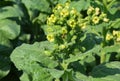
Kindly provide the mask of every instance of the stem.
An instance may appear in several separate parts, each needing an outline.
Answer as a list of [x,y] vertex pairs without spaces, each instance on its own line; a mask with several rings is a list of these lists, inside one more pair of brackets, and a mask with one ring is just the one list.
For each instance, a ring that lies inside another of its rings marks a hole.
[[104,63],[106,59],[106,57],[105,53],[101,53],[100,62],[100,63]]

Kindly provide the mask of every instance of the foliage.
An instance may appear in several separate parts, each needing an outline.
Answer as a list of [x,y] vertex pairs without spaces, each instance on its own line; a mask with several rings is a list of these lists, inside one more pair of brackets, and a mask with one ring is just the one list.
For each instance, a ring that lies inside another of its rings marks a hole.
[[[0,81],[9,81],[7,80],[16,81],[103,81],[101,80],[108,81],[119,81],[120,73],[120,68],[119,64],[120,56],[120,11],[119,0],[1,0],[0,3],[0,62]],[[18,78],[16,79],[11,77],[9,76],[14,76]]]

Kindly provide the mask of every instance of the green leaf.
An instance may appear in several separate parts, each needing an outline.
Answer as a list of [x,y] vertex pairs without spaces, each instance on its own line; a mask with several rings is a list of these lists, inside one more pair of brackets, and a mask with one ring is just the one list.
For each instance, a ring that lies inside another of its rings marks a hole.
[[23,15],[22,10],[21,12],[20,8],[16,5],[12,6],[8,6],[1,8],[0,9],[0,19],[8,18],[15,17],[22,17]]
[[53,77],[59,79],[64,73],[64,71],[55,69],[48,69],[48,70]]
[[110,27],[115,28],[119,28],[120,24],[120,18],[118,18],[114,21],[112,21],[112,23]]
[[75,75],[78,80],[76,81],[92,81],[88,79],[90,78],[85,75],[79,72],[76,72]]
[[39,11],[47,13],[49,13],[51,10],[49,6],[49,4],[47,0],[41,0],[43,1],[39,0],[22,0],[22,2],[25,6],[27,9],[31,20],[35,18],[37,16],[38,12]]
[[29,75],[28,77],[27,73],[23,72],[22,76],[20,78],[21,81],[29,81]]
[[4,20],[0,20],[1,21],[0,24],[0,79],[7,75],[9,73],[10,67],[10,63],[9,56],[13,48],[11,44],[10,40],[14,39],[19,35],[20,31],[20,27],[19,24],[18,26],[16,22],[6,19],[2,19]]
[[47,0],[41,0],[43,1],[39,0],[22,0],[22,2],[26,5],[27,9],[31,10],[29,9],[34,10],[36,9],[42,11],[46,11],[46,13],[49,8],[49,2],[48,4]]
[[90,0],[81,0],[77,1],[72,1],[70,4],[71,9],[73,7],[77,9],[78,11],[85,10],[90,6]]
[[92,70],[91,75],[93,78],[93,80],[91,81],[119,81],[120,79],[120,62],[116,61],[115,62],[105,63],[107,64],[102,64],[97,66]]
[[92,49],[88,51],[84,52],[86,53],[81,53],[74,56],[71,56],[69,59],[65,60],[65,62],[70,63],[76,61],[85,59],[86,57],[91,55],[93,53],[99,53],[99,52],[101,48],[99,45],[97,46],[96,46]]
[[103,53],[114,52],[120,52],[120,44],[115,44],[111,46],[107,46],[105,47],[101,50]]
[[2,19],[4,20],[0,20],[1,21],[0,24],[0,36],[4,35],[2,36],[5,38],[10,39],[14,39],[19,35],[20,31],[20,26],[14,21],[13,21],[6,19]]
[[11,57],[11,59],[15,65],[19,70],[23,70],[23,72],[27,73],[28,77],[32,77],[31,78],[29,81],[31,81],[32,78],[32,80],[33,81],[40,81],[38,80],[45,81],[52,81],[53,78],[48,71],[48,69],[50,69],[54,68],[58,65],[56,61],[53,60],[45,54],[45,51],[54,50],[53,44],[48,42],[49,41],[45,41],[45,42],[36,43],[32,45],[27,44],[23,44],[22,46],[16,48],[13,52],[10,57]]

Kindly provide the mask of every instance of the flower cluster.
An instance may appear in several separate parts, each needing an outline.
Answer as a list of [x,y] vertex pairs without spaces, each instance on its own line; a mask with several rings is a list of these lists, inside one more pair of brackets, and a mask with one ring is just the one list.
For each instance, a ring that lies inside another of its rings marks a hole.
[[81,14],[74,8],[72,8],[71,9],[70,4],[71,3],[67,2],[64,4],[57,4],[53,10],[53,12],[47,19],[47,30],[46,28],[47,36],[47,40],[51,42],[55,42],[53,43],[58,44],[58,48],[61,50],[67,49],[67,47],[74,45],[76,41],[80,39],[80,36],[82,32],[82,28],[83,30],[86,26],[86,24],[83,19]]
[[118,30],[113,30],[113,36],[116,42],[120,42],[120,31]]
[[120,42],[120,31],[118,30],[113,30],[112,33],[107,33],[106,36],[106,41],[114,40],[115,43]]
[[109,19],[107,18],[107,14],[103,13],[105,12],[100,11],[100,8],[97,7],[95,8],[91,6],[90,6],[87,11],[87,15],[90,16],[91,19],[89,20],[91,20],[93,24],[97,24],[101,22],[99,21],[105,22],[109,22]]
[[[70,6],[70,2],[66,2],[65,4],[58,4],[54,7],[53,12],[47,19],[47,30],[46,28],[47,35],[46,33],[47,37],[47,40],[51,42],[53,42],[58,45],[58,49],[62,50],[67,49],[71,47],[72,49],[73,45],[75,50],[76,43],[77,44],[81,42],[80,39],[83,35],[85,30],[90,26],[88,25],[92,25],[99,24],[101,22],[107,22],[105,23],[109,22],[109,19],[107,18],[107,14],[106,14],[100,10],[101,9],[97,7],[95,8],[91,6],[87,9],[87,16],[84,17],[84,13],[82,16],[81,12],[77,11],[75,8],[71,7]],[[112,38],[109,34],[107,35],[106,36],[106,40],[110,40]],[[82,46],[80,47],[79,45],[80,49],[83,48]],[[76,48],[78,48],[77,46]]]

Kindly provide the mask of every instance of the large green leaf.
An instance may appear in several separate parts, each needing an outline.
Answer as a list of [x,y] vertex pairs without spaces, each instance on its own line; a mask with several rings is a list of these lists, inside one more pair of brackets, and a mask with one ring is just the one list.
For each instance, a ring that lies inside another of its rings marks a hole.
[[48,70],[53,77],[56,78],[60,78],[64,73],[64,71],[60,70],[52,69],[48,69]]
[[14,39],[19,35],[20,31],[20,27],[19,24],[18,26],[16,22],[6,19],[2,19],[4,20],[0,20],[0,79],[8,74],[10,69],[10,63],[9,56],[11,52],[12,48],[12,46],[10,42],[10,40]]
[[120,79],[120,62],[114,61],[116,62],[112,62],[104,64],[99,65],[95,67],[91,73],[91,74],[93,78],[93,80],[91,81],[119,81]]
[[120,23],[118,22],[120,22],[120,18],[117,19],[113,21],[112,22],[112,23],[110,27],[115,28],[119,28],[120,27]]
[[0,9],[0,19],[8,18],[15,17],[19,17],[23,16],[23,14],[19,7],[16,5],[12,6],[8,6],[1,8]]
[[0,20],[0,34],[4,36],[2,37],[4,37],[8,39],[13,39],[17,37],[19,35],[20,31],[20,26],[14,21],[13,21],[6,19],[2,19],[4,20]]
[[97,66],[94,68],[93,68],[92,72],[91,72],[89,77],[80,73],[76,72],[76,76],[79,80],[80,81],[80,80],[85,81],[119,81],[120,79],[120,62],[116,61],[114,62],[107,63],[105,64],[101,64]]
[[41,0],[43,1],[39,0],[22,0],[22,1],[26,6],[29,10],[35,10],[36,9],[42,11],[47,11],[49,8],[49,2],[48,4],[47,0]]
[[96,46],[92,49],[88,51],[84,52],[86,53],[81,53],[74,56],[70,55],[72,56],[66,60],[64,61],[68,63],[74,62],[79,60],[83,60],[84,59],[92,54],[96,53],[100,53],[99,52],[101,48],[98,44],[97,46]]
[[50,10],[49,4],[47,0],[41,0],[43,1],[39,0],[22,0],[23,5],[24,4],[28,11],[27,11],[29,14],[31,20],[35,18],[37,15],[38,17],[38,11],[45,12],[47,13],[51,11]]
[[77,9],[78,11],[85,10],[90,6],[90,0],[75,0],[77,1],[72,1],[70,5],[72,9],[72,7],[73,7]]
[[[28,80],[30,81],[52,81],[52,77],[53,78],[50,74],[48,70],[48,69],[52,68],[51,69],[57,66],[57,62],[51,59],[45,54],[45,51],[53,50],[54,49],[53,45],[54,46],[53,44],[46,41],[45,42],[37,43],[36,43],[32,45],[27,44],[23,44],[22,46],[16,48],[13,52],[11,56],[11,59],[15,65],[19,70],[23,70],[23,72],[27,73],[28,78],[29,77],[30,77],[32,78]],[[24,74],[25,75],[26,77],[26,74]]]
[[20,31],[20,27],[19,24],[18,26],[16,22],[6,19],[2,19],[4,20],[0,20],[0,54],[4,54],[2,53],[6,54],[10,53],[11,48],[11,44],[9,40],[13,40],[14,39],[19,35]]

